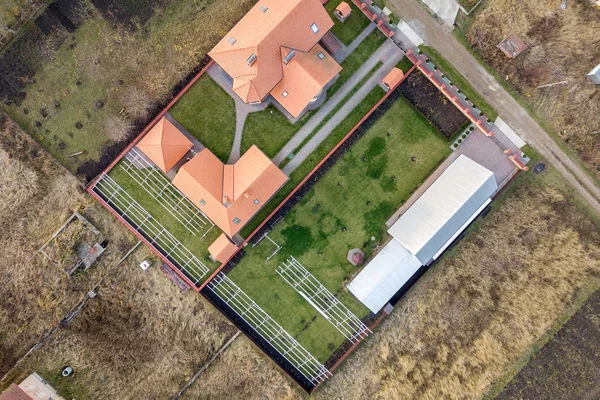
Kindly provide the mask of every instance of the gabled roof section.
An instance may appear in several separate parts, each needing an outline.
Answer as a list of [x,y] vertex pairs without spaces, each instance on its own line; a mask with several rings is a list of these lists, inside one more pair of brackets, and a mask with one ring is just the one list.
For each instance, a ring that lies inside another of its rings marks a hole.
[[[233,90],[246,104],[263,100],[283,77],[283,69],[280,53],[282,47],[307,52],[315,46],[326,32],[333,28],[333,22],[319,0],[260,0],[208,54],[234,79]],[[313,23],[317,28],[317,33],[312,30]]]
[[208,250],[211,256],[216,260],[222,263],[226,262],[237,250],[239,248],[233,243],[230,240],[225,234],[221,234],[209,247]]
[[156,123],[156,124],[140,141],[137,146],[145,155],[165,173],[173,168],[193,146],[193,143],[170,121],[165,116]]
[[233,237],[266,203],[287,181],[288,177],[265,155],[256,146],[252,146],[234,165],[225,165],[207,149],[203,149],[191,160],[183,165],[173,180],[173,184],[188,198],[216,225],[229,237]]
[[[289,62],[283,65],[283,71],[284,77],[275,87],[270,94],[296,119],[306,107],[343,68],[317,43],[308,53],[297,52]],[[287,57],[290,51],[284,48],[281,55],[283,61]]]

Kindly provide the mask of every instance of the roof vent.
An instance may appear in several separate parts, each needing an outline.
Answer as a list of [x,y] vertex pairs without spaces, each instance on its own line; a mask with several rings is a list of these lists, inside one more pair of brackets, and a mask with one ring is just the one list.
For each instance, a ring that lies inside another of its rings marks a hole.
[[205,206],[206,205],[206,201],[203,199],[202,198],[199,202],[201,206]]
[[248,58],[247,63],[248,61],[248,65],[252,65],[257,59],[257,55],[254,53]]
[[235,44],[237,40],[233,37],[231,37],[228,39],[228,43],[231,45],[234,45]]
[[286,91],[285,90],[282,94],[282,95],[285,99],[288,95],[288,92]]
[[288,54],[284,59],[283,61],[286,66],[291,60],[292,60],[296,53],[295,50],[291,50]]
[[268,9],[268,7],[264,5],[261,5],[263,6],[259,6],[261,7],[259,8],[261,12],[265,13]]

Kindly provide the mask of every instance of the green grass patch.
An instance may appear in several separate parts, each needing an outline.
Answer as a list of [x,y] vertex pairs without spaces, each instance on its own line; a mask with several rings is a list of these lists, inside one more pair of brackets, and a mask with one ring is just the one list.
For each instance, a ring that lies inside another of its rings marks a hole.
[[338,20],[336,16],[333,15],[333,12],[337,6],[341,3],[341,0],[330,0],[324,7],[334,22],[334,26],[331,30],[334,35],[345,45],[350,45],[355,38],[359,34],[368,26],[370,22],[366,16],[350,1],[346,1],[352,9],[352,13],[343,23]]
[[[324,285],[331,291],[338,294],[341,301],[360,318],[365,316],[370,312],[343,287],[358,269],[346,261],[348,249],[360,247],[368,258],[387,237],[385,222],[394,212],[451,152],[445,140],[437,135],[434,129],[401,98],[373,126],[321,179],[269,235],[272,239],[284,247],[268,262],[266,258],[273,249],[265,240],[255,248],[246,248],[247,253],[241,263],[228,274],[240,287],[320,360],[325,361],[345,339],[337,332],[327,328],[329,324],[319,313],[276,274],[275,268],[289,256],[294,256]],[[394,183],[391,191],[389,181]],[[417,161],[410,161],[415,156]]]
[[236,126],[235,104],[231,96],[216,83],[209,75],[205,74],[181,97],[169,111],[172,116],[178,121],[193,135],[216,155],[222,162],[227,162],[232,148]]
[[343,68],[338,79],[328,90],[328,95],[331,96],[351,77],[386,40],[385,36],[380,31],[376,30],[369,35],[363,41],[344,61],[341,65]]
[[396,66],[396,67],[400,69],[406,74],[414,65],[407,57],[403,57]]
[[[221,232],[215,225],[204,238],[201,238],[202,234],[194,235],[189,231],[178,221],[156,200],[139,184],[134,180],[121,168],[119,163],[110,171],[109,176],[114,180],[137,202],[155,219],[174,236],[192,253],[209,268],[212,273],[220,264],[213,261],[209,258],[208,246],[214,242],[221,233]],[[208,278],[208,274],[204,277]]]
[[465,94],[468,99],[472,101],[474,105],[478,107],[492,122],[496,119],[498,115],[497,111],[488,103],[483,98],[459,72],[436,50],[430,47],[425,46],[421,46],[421,48],[427,55],[430,59],[450,80],[454,84]]

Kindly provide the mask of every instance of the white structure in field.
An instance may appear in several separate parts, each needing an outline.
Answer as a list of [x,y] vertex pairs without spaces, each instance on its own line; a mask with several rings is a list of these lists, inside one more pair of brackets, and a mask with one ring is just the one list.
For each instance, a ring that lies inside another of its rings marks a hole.
[[498,187],[493,173],[464,155],[460,155],[434,182],[421,196],[388,230],[392,238],[388,243],[356,277],[348,286],[349,290],[366,306],[374,313],[378,312],[412,277],[421,267],[428,265],[438,257],[483,210],[491,201],[492,195],[497,191]]
[[600,64],[599,64],[587,75],[590,80],[596,85],[600,85]]

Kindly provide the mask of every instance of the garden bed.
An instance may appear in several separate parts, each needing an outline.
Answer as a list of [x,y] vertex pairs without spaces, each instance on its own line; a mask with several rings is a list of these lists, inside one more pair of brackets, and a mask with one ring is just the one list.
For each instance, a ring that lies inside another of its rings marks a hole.
[[428,79],[419,72],[415,71],[401,84],[399,88],[404,97],[436,127],[446,138],[450,138],[468,122],[468,119],[450,102],[444,96]]

